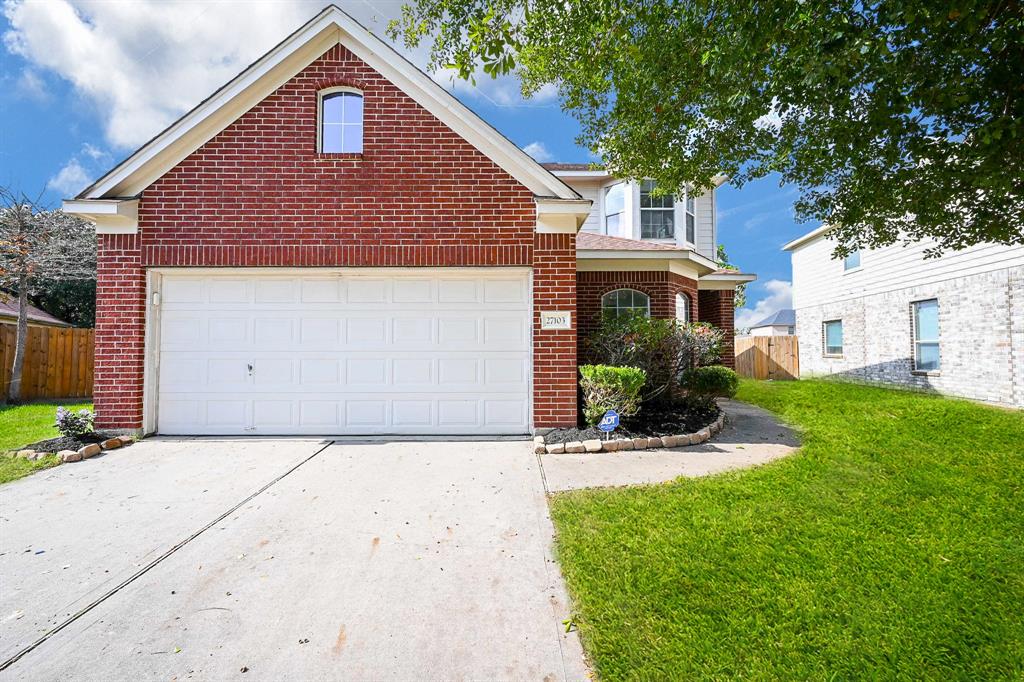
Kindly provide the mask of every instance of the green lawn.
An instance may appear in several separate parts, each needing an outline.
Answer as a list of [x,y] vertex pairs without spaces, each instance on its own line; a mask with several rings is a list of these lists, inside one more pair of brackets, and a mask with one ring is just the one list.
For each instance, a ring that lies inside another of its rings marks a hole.
[[[29,443],[60,436],[54,425],[56,407],[62,404],[69,409],[93,408],[91,403],[38,403],[16,406],[0,405],[0,453],[17,449]],[[21,477],[40,469],[55,465],[57,458],[51,457],[33,462],[18,458],[0,457],[0,483],[4,483]]]
[[561,563],[574,599],[581,637],[602,679],[732,678],[775,679],[1021,679],[1024,666],[1024,414],[914,393],[838,383],[807,381],[781,383],[743,382],[739,398],[772,410],[803,431],[804,447],[796,455],[759,469],[651,487],[560,494],[552,500]]

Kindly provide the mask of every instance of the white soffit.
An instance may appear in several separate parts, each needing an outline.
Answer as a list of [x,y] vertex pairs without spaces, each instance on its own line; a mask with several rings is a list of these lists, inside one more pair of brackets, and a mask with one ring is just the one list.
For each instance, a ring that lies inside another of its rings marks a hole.
[[63,202],[62,210],[67,213],[77,215],[95,224],[97,234],[133,234],[137,232],[138,220],[138,198],[133,198],[121,199],[67,200]]
[[580,199],[575,190],[553,175],[393,49],[337,7],[331,5],[207,99],[129,157],[78,196],[80,200],[137,195],[182,160],[284,84],[334,45],[340,43],[369,65],[538,196],[566,199]]

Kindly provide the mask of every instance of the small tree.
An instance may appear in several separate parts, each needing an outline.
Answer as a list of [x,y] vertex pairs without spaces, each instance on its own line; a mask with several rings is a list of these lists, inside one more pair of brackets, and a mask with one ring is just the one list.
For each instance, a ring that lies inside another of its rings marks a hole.
[[684,325],[674,319],[649,318],[641,314],[616,316],[606,315],[598,329],[587,340],[588,359],[594,363],[623,367],[635,367],[643,370],[647,378],[641,397],[643,402],[669,399],[681,373],[689,368],[711,364],[719,360],[723,331],[703,322]]
[[90,223],[59,211],[40,208],[36,202],[5,188],[0,188],[0,288],[13,293],[20,305],[10,385],[7,396],[8,402],[17,403],[21,397],[21,383],[28,326],[29,296],[42,281],[66,281],[95,279],[96,267],[96,238]]
[[[716,263],[720,269],[739,272],[740,268],[732,264],[730,261],[723,244],[718,244],[716,254]],[[746,302],[746,283],[741,283],[736,285],[734,295],[734,308],[741,308],[745,306]]]

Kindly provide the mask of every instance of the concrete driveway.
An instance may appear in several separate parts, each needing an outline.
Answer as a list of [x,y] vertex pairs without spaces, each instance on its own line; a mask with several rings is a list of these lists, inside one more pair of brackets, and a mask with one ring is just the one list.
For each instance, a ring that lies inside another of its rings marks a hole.
[[0,659],[9,663],[0,678],[44,680],[249,679],[583,679],[587,674],[577,637],[563,632],[567,598],[550,550],[552,533],[538,464],[528,442],[338,442],[290,439],[254,440],[154,439],[87,461],[50,470],[0,488]]

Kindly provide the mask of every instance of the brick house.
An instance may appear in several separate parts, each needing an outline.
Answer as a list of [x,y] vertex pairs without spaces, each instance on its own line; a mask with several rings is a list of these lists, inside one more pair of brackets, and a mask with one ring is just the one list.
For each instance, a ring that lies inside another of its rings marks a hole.
[[925,256],[935,242],[919,241],[854,252],[844,259],[832,258],[834,244],[825,225],[783,246],[791,253],[796,332],[799,338],[800,369],[803,376],[830,375],[949,394],[1007,406],[1024,407],[1024,245],[979,244],[930,259]]
[[576,423],[577,344],[605,308],[643,308],[653,315],[708,320],[732,332],[732,287],[754,276],[716,271],[714,260],[714,197],[651,198],[645,183],[619,182],[606,173],[572,165],[541,166],[340,9],[331,6],[63,207],[96,223],[99,242],[95,382],[97,426],[172,434],[516,434]]

